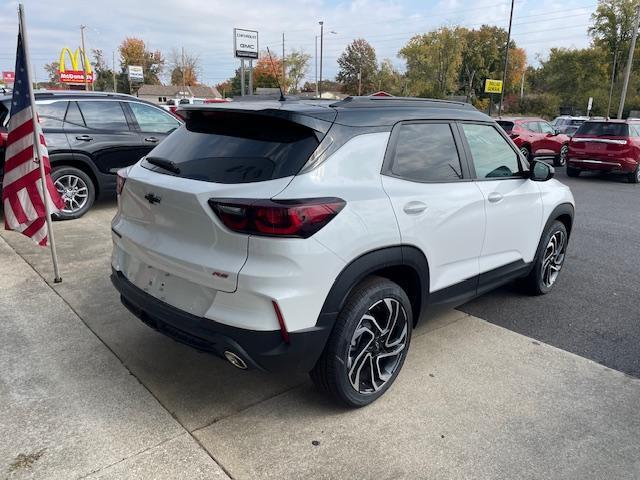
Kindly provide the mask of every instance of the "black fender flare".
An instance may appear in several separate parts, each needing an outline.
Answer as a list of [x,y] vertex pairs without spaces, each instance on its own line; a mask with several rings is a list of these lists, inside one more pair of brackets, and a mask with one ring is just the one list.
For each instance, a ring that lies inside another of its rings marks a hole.
[[52,168],[61,165],[67,165],[72,167],[80,165],[87,170],[94,183],[94,186],[96,190],[96,198],[99,194],[101,189],[100,176],[103,175],[97,168],[95,164],[89,156],[75,152],[56,152],[49,155]]
[[[404,245],[398,245],[374,250],[361,255],[345,266],[335,280],[326,298],[317,321],[317,327],[332,329],[335,320],[352,290],[357,285],[366,277],[385,268],[401,266],[407,266],[416,271],[419,279],[421,293],[420,300],[420,307],[424,307],[427,303],[429,292],[429,269],[428,262],[423,252],[414,246]],[[414,316],[419,316],[420,312],[414,312]]]
[[567,233],[569,238],[571,233],[574,220],[575,210],[573,205],[569,203],[562,203],[555,207],[547,219],[542,232],[546,231],[552,223],[562,216],[568,216],[570,219],[570,223],[567,227]]

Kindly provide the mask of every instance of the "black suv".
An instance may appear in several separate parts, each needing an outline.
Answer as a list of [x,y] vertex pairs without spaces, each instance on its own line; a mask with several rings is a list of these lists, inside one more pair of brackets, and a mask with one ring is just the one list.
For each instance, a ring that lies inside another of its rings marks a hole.
[[[180,120],[162,108],[129,95],[97,92],[61,91],[57,92],[36,92],[35,96],[40,120],[46,139],[52,167],[52,177],[65,202],[65,209],[56,216],[62,219],[78,218],[88,211],[96,198],[115,194],[117,171],[138,161],[181,124]],[[0,96],[0,136],[6,133],[11,101],[11,96]],[[0,168],[4,163],[4,148],[0,143]]]

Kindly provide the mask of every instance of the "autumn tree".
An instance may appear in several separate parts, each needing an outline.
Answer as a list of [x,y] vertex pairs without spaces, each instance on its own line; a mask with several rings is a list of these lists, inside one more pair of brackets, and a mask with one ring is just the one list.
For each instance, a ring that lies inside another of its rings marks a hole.
[[466,44],[465,34],[467,29],[442,27],[434,31],[412,37],[400,51],[399,56],[406,60],[407,67],[406,74],[411,95],[443,98],[459,89],[457,82],[462,61],[462,53]]
[[272,53],[270,57],[267,52],[263,52],[254,67],[253,74],[253,84],[254,88],[277,88],[279,84],[283,87],[284,83],[282,76],[282,59]]
[[301,50],[292,50],[285,58],[285,67],[287,78],[286,77],[287,91],[294,93],[298,93],[300,88],[300,84],[305,77],[309,70],[309,65],[310,55]]
[[44,65],[44,69],[47,73],[49,86],[51,88],[61,88],[64,84],[60,81],[59,68],[59,62],[55,61]]
[[339,70],[336,76],[336,80],[342,83],[345,93],[356,95],[370,93],[375,89],[377,70],[377,62],[375,50],[365,39],[357,39],[347,46],[345,50],[338,59]]
[[395,68],[390,59],[384,59],[381,63],[376,74],[376,85],[375,89],[379,91],[384,91],[393,95],[400,96],[404,95],[405,85],[405,78],[403,74]]
[[143,40],[133,37],[126,37],[119,46],[120,61],[122,73],[126,74],[129,65],[143,66],[144,84],[160,84],[160,76],[164,70],[165,60],[161,52],[157,50],[153,51],[149,50]]
[[172,85],[179,85],[194,86],[198,84],[198,78],[200,70],[200,59],[198,55],[185,51],[184,53],[176,49],[172,49],[170,56],[171,76],[170,80]]

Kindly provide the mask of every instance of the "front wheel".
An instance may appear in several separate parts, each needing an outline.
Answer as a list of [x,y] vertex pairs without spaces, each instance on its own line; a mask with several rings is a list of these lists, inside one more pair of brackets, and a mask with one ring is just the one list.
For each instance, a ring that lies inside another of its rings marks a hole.
[[411,339],[412,327],[412,311],[410,301],[402,288],[389,280],[377,277],[372,277],[365,280],[352,291],[337,318],[336,323],[322,354],[310,375],[316,385],[342,403],[351,407],[362,407],[372,402],[384,394],[396,379],[405,360]]
[[53,168],[51,175],[54,184],[64,203],[64,208],[54,215],[55,219],[63,220],[74,219],[81,217],[90,209],[95,199],[95,187],[90,177],[84,172],[77,168],[69,166],[59,166]]
[[523,280],[528,291],[535,295],[540,295],[548,293],[554,286],[565,261],[568,242],[568,234],[565,225],[559,221],[554,221],[550,226],[543,234],[534,263],[531,273]]
[[567,160],[569,148],[567,144],[564,144],[561,148],[559,154],[554,160],[554,166],[559,167],[565,166],[567,162]]

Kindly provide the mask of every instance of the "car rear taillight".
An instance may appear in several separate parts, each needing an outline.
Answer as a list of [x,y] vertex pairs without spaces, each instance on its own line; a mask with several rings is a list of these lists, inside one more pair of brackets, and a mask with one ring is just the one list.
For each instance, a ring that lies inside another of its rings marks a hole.
[[116,178],[116,190],[117,196],[121,194],[125,184],[128,174],[129,169],[128,168],[125,168],[118,170]]
[[307,238],[313,235],[331,221],[344,207],[346,202],[340,198],[323,198],[280,200],[232,199],[210,199],[208,203],[226,227],[235,232],[263,236],[289,237],[296,238]]

